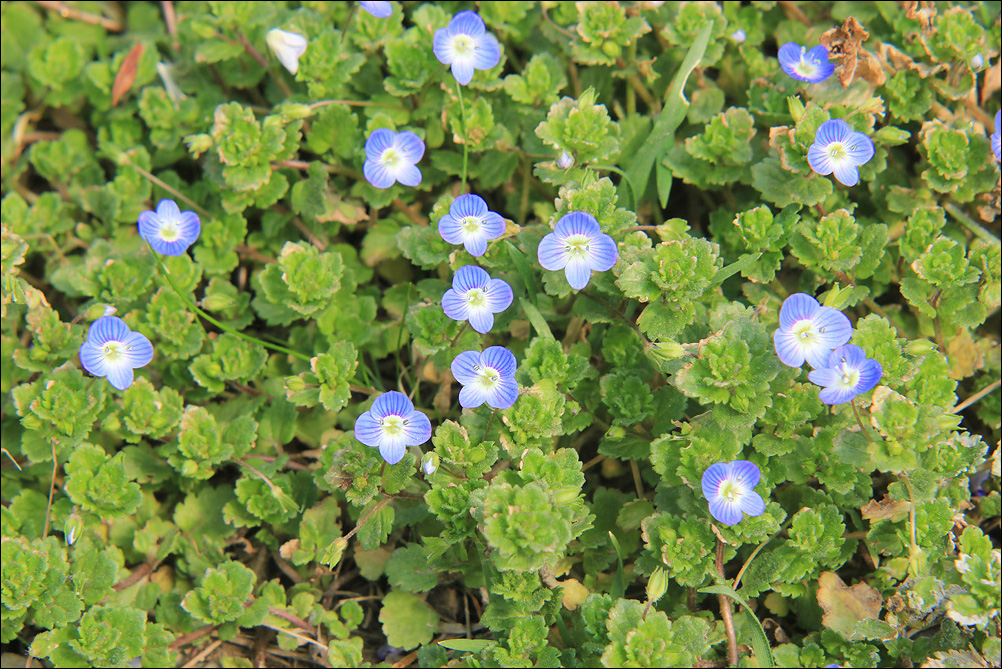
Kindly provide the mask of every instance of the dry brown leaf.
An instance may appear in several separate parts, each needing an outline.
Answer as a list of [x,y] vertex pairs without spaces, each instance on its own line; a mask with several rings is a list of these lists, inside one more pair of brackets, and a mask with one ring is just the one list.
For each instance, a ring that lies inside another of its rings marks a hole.
[[129,90],[134,82],[139,61],[144,49],[142,43],[136,43],[126,56],[123,61],[122,65],[117,74],[112,88],[111,105],[112,107],[116,106],[121,97]]
[[872,521],[889,520],[896,522],[901,520],[908,515],[912,505],[909,501],[893,500],[886,497],[878,503],[876,500],[871,500],[859,510],[863,518]]
[[838,78],[843,87],[848,87],[858,76],[876,86],[882,85],[886,78],[879,60],[862,47],[862,43],[869,37],[869,33],[862,27],[856,18],[851,16],[846,18],[842,25],[827,31],[820,36],[819,42],[827,48],[829,57],[838,64]]
[[823,572],[820,577],[817,599],[824,612],[822,625],[838,632],[848,639],[854,635],[857,623],[869,619],[877,619],[883,606],[883,601],[878,591],[865,583],[859,583],[851,587],[846,586],[840,577],[832,572]]

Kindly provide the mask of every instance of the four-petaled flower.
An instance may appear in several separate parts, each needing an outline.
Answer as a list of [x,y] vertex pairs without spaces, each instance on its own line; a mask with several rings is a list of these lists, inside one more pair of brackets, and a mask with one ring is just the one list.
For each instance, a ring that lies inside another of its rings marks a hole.
[[390,187],[396,182],[413,187],[421,184],[422,174],[415,164],[422,158],[425,148],[423,141],[415,133],[408,131],[397,132],[382,128],[372,132],[366,141],[365,150],[366,158],[363,168],[364,177],[374,187],[384,189]]
[[506,226],[504,219],[498,214],[489,210],[485,200],[476,194],[466,194],[458,197],[451,203],[449,212],[440,219],[438,226],[439,233],[446,242],[453,244],[463,244],[466,250],[473,256],[482,256],[487,248],[488,241],[499,237],[505,232]]
[[819,396],[823,403],[833,405],[848,402],[856,396],[867,392],[875,387],[882,377],[882,366],[876,360],[868,359],[863,349],[856,345],[848,344],[837,348],[832,351],[825,366],[811,371],[808,376],[811,382],[822,387]]
[[120,390],[125,390],[133,383],[134,377],[133,369],[143,367],[152,361],[154,351],[153,346],[147,337],[140,333],[131,331],[123,320],[115,316],[104,316],[92,322],[86,339],[79,349],[79,359],[84,369],[94,376],[106,377],[112,386]]
[[391,16],[393,12],[391,2],[387,1],[374,0],[372,1],[364,1],[358,2],[362,9],[371,15],[378,18],[387,18]]
[[860,132],[853,131],[848,123],[840,119],[832,119],[821,124],[816,133],[815,140],[809,149],[807,156],[808,162],[813,171],[822,175],[834,174],[835,178],[845,186],[855,186],[859,179],[858,166],[865,164],[874,156],[874,146],[870,138]]
[[458,355],[451,364],[452,376],[463,385],[459,395],[460,405],[465,408],[474,408],[486,403],[494,409],[507,409],[514,404],[518,396],[518,385],[514,378],[517,364],[514,355],[506,348],[498,346],[490,346],[482,352],[467,351]]
[[453,287],[446,291],[442,299],[442,306],[446,315],[453,320],[462,321],[468,320],[470,324],[477,332],[484,334],[490,331],[494,323],[494,314],[503,312],[513,302],[513,293],[509,284],[501,279],[492,279],[488,272],[479,267],[470,265],[459,268],[453,278]]
[[457,81],[464,86],[470,83],[476,70],[488,70],[497,65],[500,59],[500,48],[497,39],[486,31],[484,22],[476,12],[468,10],[460,12],[453,17],[448,26],[437,30],[433,40],[433,52],[441,63],[451,65],[451,71]]
[[431,438],[432,430],[430,422],[426,415],[416,410],[412,402],[405,394],[395,391],[389,391],[376,398],[369,411],[362,413],[356,420],[354,427],[355,438],[366,446],[378,448],[381,456],[390,465],[396,464],[404,457],[407,447],[423,444]]
[[758,467],[750,461],[737,460],[727,463],[716,463],[707,468],[702,478],[702,491],[709,503],[709,511],[716,520],[727,525],[735,525],[743,519],[743,515],[758,516],[765,512],[765,503],[762,497],[753,490],[760,480],[760,472]]
[[305,53],[308,43],[306,38],[299,34],[275,28],[266,33],[266,42],[282,65],[293,75],[297,73],[300,57]]
[[599,271],[607,271],[614,266],[618,258],[618,247],[610,235],[601,232],[600,224],[592,215],[582,212],[571,212],[562,217],[557,223],[553,232],[546,235],[540,242],[537,252],[539,262],[543,268],[554,271],[564,269],[566,277],[572,288],[579,290],[585,287],[589,282],[592,270]]
[[816,46],[809,50],[793,42],[789,42],[781,46],[778,53],[779,62],[785,73],[797,80],[809,83],[820,83],[829,77],[834,71],[835,65],[829,61],[826,47],[822,45]]
[[1002,161],[1002,134],[1002,110],[996,112],[995,119],[995,130],[991,137],[991,144],[993,152],[997,161]]
[[806,360],[814,369],[827,366],[831,351],[849,341],[852,335],[852,327],[848,318],[841,312],[833,308],[821,306],[815,298],[803,293],[797,293],[787,298],[782,305],[780,313],[780,327],[774,334],[774,343],[776,352],[780,360],[785,364],[792,367],[801,367]]
[[156,253],[169,256],[180,256],[199,238],[201,227],[199,216],[193,211],[181,211],[175,201],[163,198],[158,204],[155,211],[143,211],[138,218],[138,228],[140,237],[148,242]]

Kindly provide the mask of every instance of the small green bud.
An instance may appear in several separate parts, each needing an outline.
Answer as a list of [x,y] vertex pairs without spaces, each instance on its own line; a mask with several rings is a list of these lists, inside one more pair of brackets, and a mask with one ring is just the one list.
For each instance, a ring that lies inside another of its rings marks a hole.
[[661,567],[657,567],[649,579],[646,590],[647,600],[653,603],[656,602],[666,593],[668,585],[668,573]]
[[333,569],[340,561],[348,545],[348,540],[343,537],[336,540],[326,548],[320,562]]
[[606,436],[607,438],[616,440],[623,439],[626,433],[624,428],[621,426],[613,426],[607,431]]
[[787,97],[789,112],[795,124],[799,123],[805,112],[805,108],[800,99],[794,96]]
[[682,345],[674,341],[669,340],[652,343],[648,352],[653,358],[661,360],[671,360],[680,358],[687,355]]
[[63,530],[65,539],[67,545],[73,545],[77,539],[78,539],[83,528],[83,520],[81,516],[74,512],[66,519]]
[[190,153],[195,157],[197,157],[211,148],[213,143],[212,137],[208,134],[203,133],[190,135],[185,138]]
[[927,354],[936,350],[936,346],[934,342],[926,339],[911,340],[907,345],[906,348],[907,353],[912,356],[919,356]]
[[621,55],[622,48],[618,43],[611,41],[605,41],[602,45],[602,50],[606,55],[610,57],[615,58]]
[[835,283],[833,288],[825,294],[822,304],[824,306],[833,308],[839,310],[843,309],[846,305],[848,297],[852,291],[852,287],[842,289],[838,283]]
[[102,303],[91,305],[85,312],[85,320],[92,321],[105,316],[109,316],[114,314],[118,311],[116,308],[110,305]]
[[310,117],[313,112],[312,108],[308,105],[304,104],[292,103],[294,104],[286,104],[281,106],[278,111],[281,113],[283,121],[290,122],[288,121],[303,119]]
[[554,492],[554,499],[559,504],[568,504],[577,499],[580,493],[580,489],[573,486],[566,486],[556,489]]

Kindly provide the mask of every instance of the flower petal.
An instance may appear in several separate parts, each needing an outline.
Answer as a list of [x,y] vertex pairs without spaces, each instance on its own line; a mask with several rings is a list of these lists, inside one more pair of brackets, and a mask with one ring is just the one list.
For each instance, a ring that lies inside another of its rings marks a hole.
[[375,160],[365,160],[363,167],[363,173],[366,179],[372,186],[382,189],[388,188],[394,184],[395,180],[386,167]]
[[819,393],[819,398],[826,404],[833,405],[842,404],[851,400],[855,397],[857,393],[850,389],[845,389],[838,386],[833,386],[822,389]]
[[474,44],[473,62],[474,67],[479,70],[488,70],[494,67],[499,63],[501,54],[499,44],[496,38],[490,34],[485,34]]
[[741,496],[738,500],[739,507],[744,513],[750,516],[759,516],[763,514],[766,507],[764,499],[757,493],[750,490],[747,494]]
[[444,313],[451,319],[458,321],[466,321],[469,317],[469,306],[467,301],[455,290],[450,288],[444,294],[441,302]]
[[495,212],[489,211],[483,216],[483,222],[481,228],[488,239],[495,239],[503,235],[506,230],[506,223],[503,217]]
[[405,443],[406,436],[402,433],[395,435],[388,435],[383,439],[379,445],[379,451],[381,456],[387,464],[394,465],[401,461],[406,453],[407,446]]
[[107,363],[107,373],[106,377],[112,386],[119,390],[125,390],[133,383],[134,377],[134,373],[132,367],[122,359],[115,364]]
[[149,339],[141,333],[137,332],[130,332],[123,341],[124,346],[124,350],[122,354],[123,358],[128,365],[133,368],[138,368],[143,367],[151,362],[154,354],[154,349]]
[[493,326],[494,322],[494,315],[486,305],[481,307],[469,308],[469,314],[468,318],[470,324],[474,330],[481,334],[485,334],[489,332]]
[[875,148],[871,139],[863,133],[859,132],[852,132],[844,145],[851,161],[858,166],[867,163],[875,155]]
[[460,384],[467,385],[474,385],[478,378],[477,371],[473,368],[480,365],[480,353],[475,351],[465,351],[456,356],[452,362],[450,367],[452,375]]
[[855,390],[857,394],[863,394],[870,391],[878,384],[882,377],[883,372],[881,364],[878,361],[870,359],[865,361],[860,371],[860,375],[859,382]]
[[435,33],[433,40],[433,52],[440,63],[447,64],[451,64],[455,57],[455,41],[447,28],[439,28]]
[[412,163],[416,163],[423,157],[425,150],[425,144],[416,133],[409,131],[403,131],[396,134],[394,144],[397,149],[405,160]]
[[813,297],[804,293],[797,293],[788,297],[784,302],[781,308],[779,317],[781,329],[789,329],[800,320],[813,318],[814,315],[820,307],[819,302]]
[[131,332],[124,320],[116,316],[104,316],[94,321],[91,325],[88,331],[87,341],[99,348],[110,341],[122,342]]
[[784,72],[793,76],[794,68],[800,61],[805,49],[794,42],[789,42],[782,45],[778,51],[778,60]]
[[805,361],[805,351],[800,339],[792,332],[788,330],[780,329],[775,331],[774,336],[774,345],[777,355],[782,363],[791,367],[801,367]]
[[518,383],[513,379],[504,379],[496,384],[488,396],[486,401],[490,407],[497,409],[506,409],[511,407],[518,400]]
[[398,182],[406,186],[413,187],[420,185],[422,178],[422,173],[418,167],[409,163],[401,163],[395,170],[390,173]]
[[431,438],[432,430],[430,421],[426,415],[422,412],[415,410],[404,417],[406,424],[403,431],[407,445],[412,446],[417,446],[423,444]]
[[462,294],[474,289],[483,289],[487,287],[491,280],[490,276],[487,271],[480,267],[475,265],[465,265],[457,270],[453,278],[453,287]]
[[379,396],[372,404],[370,411],[374,418],[379,419],[392,415],[401,416],[405,416],[414,410],[414,406],[410,399],[403,393],[396,391],[388,391]]
[[509,379],[513,378],[517,367],[517,363],[514,354],[507,348],[500,346],[492,346],[485,349],[480,356],[480,364],[484,365],[497,370],[502,379]]
[[387,128],[381,128],[373,131],[367,139],[365,147],[366,158],[369,160],[377,161],[388,148],[392,147],[397,133]]
[[513,292],[511,286],[505,281],[501,279],[491,279],[486,288],[486,293],[487,305],[493,313],[500,313],[507,309],[513,302]]
[[834,168],[833,172],[836,179],[845,186],[855,186],[859,180],[858,168],[847,161],[843,162],[833,163]]
[[730,526],[739,523],[743,518],[743,513],[737,503],[730,502],[721,497],[717,497],[709,502],[709,510],[711,514],[717,521]]
[[834,308],[821,306],[814,315],[813,319],[818,331],[818,339],[824,343],[828,348],[833,349],[848,342],[853,333],[851,322],[842,312]]
[[569,254],[561,237],[555,233],[548,233],[540,242],[537,249],[537,254],[540,265],[547,270],[556,271],[562,269],[567,265],[569,258]]
[[750,491],[760,482],[760,469],[753,463],[746,460],[736,460],[728,463],[728,478]]
[[459,397],[460,405],[464,408],[473,408],[478,407],[485,403],[488,399],[488,394],[480,383],[472,383],[463,387],[460,392]]
[[824,367],[810,371],[808,377],[811,382],[819,386],[826,387],[837,385],[841,377],[841,370],[831,367]]
[[189,246],[197,240],[200,234],[201,227],[199,215],[192,211],[185,211],[181,213],[178,225],[179,241],[185,242],[186,246]]
[[82,367],[93,376],[102,377],[106,376],[108,372],[105,356],[100,348],[88,340],[83,343],[79,350],[79,357]]
[[472,57],[461,57],[457,55],[452,61],[451,66],[451,71],[456,80],[462,85],[467,85],[471,82],[475,72]]
[[391,16],[394,11],[390,2],[381,0],[364,0],[359,3],[362,9],[377,18],[387,18]]
[[832,143],[846,143],[853,132],[848,123],[841,119],[832,119],[822,123],[816,132],[815,142],[825,147]]
[[489,211],[486,201],[478,195],[470,193],[462,195],[454,199],[450,206],[450,213],[457,218],[471,217],[483,219]]
[[596,271],[606,271],[612,268],[615,264],[618,258],[618,246],[611,236],[603,233],[597,235],[589,245],[589,253],[586,261],[590,268]]
[[560,218],[555,226],[554,231],[561,239],[571,235],[582,235],[590,237],[594,237],[601,233],[601,228],[598,222],[592,215],[585,212],[571,212]]
[[466,233],[459,221],[460,219],[451,213],[447,213],[439,220],[438,229],[440,236],[447,242],[451,244],[460,244],[465,241]]
[[175,221],[179,219],[181,213],[179,208],[175,201],[171,199],[162,199],[158,204],[156,208],[157,216],[162,219]]
[[719,487],[724,480],[728,472],[726,463],[716,463],[707,467],[702,477],[701,485],[704,497],[711,502],[719,496]]
[[591,274],[591,269],[583,258],[575,258],[569,260],[564,268],[566,277],[571,287],[576,290],[580,290],[587,286],[589,282]]
[[827,151],[816,143],[809,147],[807,155],[808,164],[814,172],[820,175],[828,175],[833,173],[834,167]]
[[370,447],[378,447],[382,440],[383,434],[383,428],[379,423],[377,418],[373,416],[371,411],[366,411],[357,418],[354,427],[354,434],[356,439],[363,444]]
[[477,12],[471,10],[468,10],[457,13],[452,19],[448,27],[450,34],[454,35],[463,34],[472,37],[478,37],[482,35],[486,32],[486,27],[484,22]]
[[465,249],[474,257],[480,257],[486,252],[488,244],[488,238],[481,228],[474,232],[466,233],[463,243]]

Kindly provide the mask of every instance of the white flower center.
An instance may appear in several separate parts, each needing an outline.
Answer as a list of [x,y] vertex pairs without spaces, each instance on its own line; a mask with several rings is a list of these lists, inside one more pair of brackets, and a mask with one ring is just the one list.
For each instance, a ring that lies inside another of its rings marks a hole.
[[816,330],[814,322],[809,319],[804,319],[794,324],[792,330],[793,334],[801,340],[805,344],[813,344],[818,334],[823,333],[823,328],[819,331]]
[[860,371],[857,369],[849,368],[845,365],[842,366],[842,375],[840,381],[842,386],[846,389],[853,389],[859,384],[860,376]]
[[472,307],[479,308],[484,306],[486,301],[487,293],[486,289],[475,288],[467,291],[466,296],[467,303]]
[[501,375],[496,369],[486,366],[475,365],[474,370],[478,376],[477,382],[486,389],[491,389],[501,380]]
[[720,484],[718,491],[718,495],[723,498],[729,503],[734,503],[744,495],[743,487],[740,485],[740,481],[732,480],[726,480]]
[[391,147],[385,150],[380,158],[382,165],[389,169],[395,169],[402,160],[402,156],[396,148]]
[[460,220],[460,224],[465,232],[469,234],[479,232],[481,225],[481,218],[474,216],[465,216]]
[[408,424],[409,421],[398,415],[389,415],[379,419],[378,423],[382,428],[385,435],[392,436],[400,434]]
[[117,362],[123,357],[125,352],[130,351],[132,347],[123,345],[122,342],[116,341],[110,341],[103,345],[101,350],[102,354],[108,362]]
[[454,39],[454,48],[457,55],[461,57],[467,57],[471,55],[475,48],[474,40],[469,35],[457,35]]
[[845,146],[842,142],[834,142],[825,147],[831,161],[842,161],[846,159],[848,153]]
[[167,220],[162,222],[160,229],[160,235],[162,240],[166,242],[172,242],[177,240],[180,236],[180,231],[175,221],[171,220]]
[[588,256],[592,239],[588,235],[574,234],[567,237],[564,241],[564,249],[571,259],[582,259]]
[[817,73],[817,67],[814,63],[806,61],[802,55],[800,60],[794,67],[795,72],[802,77],[809,78],[815,77]]

